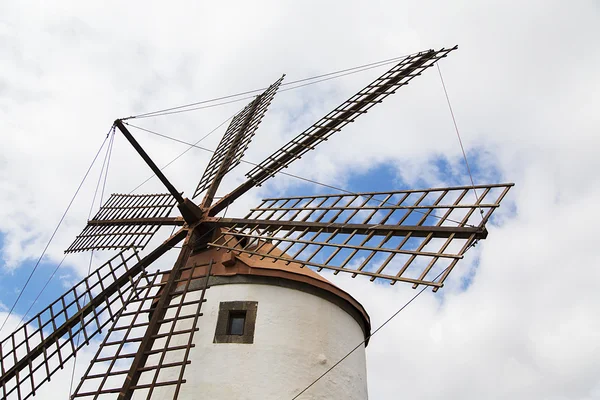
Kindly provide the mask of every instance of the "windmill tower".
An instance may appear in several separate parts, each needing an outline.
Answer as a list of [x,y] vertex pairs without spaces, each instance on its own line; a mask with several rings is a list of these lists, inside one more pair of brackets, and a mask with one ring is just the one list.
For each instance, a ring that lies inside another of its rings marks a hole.
[[[198,204],[181,195],[129,132],[127,119],[116,120],[114,125],[124,135],[168,190],[168,194],[112,195],[66,251],[119,249],[117,254],[0,343],[0,390],[4,399],[28,399],[82,348],[98,337],[102,342],[74,393],[73,399],[276,399],[295,398],[313,379],[360,346],[303,397],[317,399],[367,399],[365,348],[371,331],[367,311],[350,295],[320,276],[322,269],[388,283],[405,282],[417,287],[425,284],[437,292],[458,261],[474,243],[487,237],[486,223],[513,184],[502,184],[364,193],[350,193],[265,199],[243,219],[222,216],[227,207],[249,190],[260,185],[436,63],[457,47],[416,53],[405,58],[251,170],[246,181],[216,202],[214,197],[225,174],[238,165],[284,77],[275,82],[234,117],[211,160],[192,198],[204,195]],[[173,268],[161,272],[148,267],[179,243],[182,247]],[[144,255],[139,254],[161,226],[174,226],[174,233],[160,245]],[[181,216],[170,215],[176,205]]]

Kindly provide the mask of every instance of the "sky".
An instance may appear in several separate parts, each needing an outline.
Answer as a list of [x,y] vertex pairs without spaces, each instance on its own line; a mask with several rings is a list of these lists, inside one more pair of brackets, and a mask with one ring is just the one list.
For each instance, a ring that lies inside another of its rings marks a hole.
[[[367,350],[369,390],[371,399],[600,399],[600,295],[595,284],[600,278],[600,257],[597,251],[600,150],[600,49],[600,3],[593,1],[545,1],[301,2],[146,2],[142,5],[109,1],[92,5],[85,2],[3,2],[0,6],[0,207],[0,317],[3,321],[58,223],[114,119],[268,86],[283,74],[291,81],[428,49],[460,45],[440,65],[476,183],[515,182],[515,186],[488,227],[489,237],[462,260],[440,292],[426,291],[371,339]],[[394,190],[470,183],[437,71],[432,69],[289,168],[287,172],[348,190]],[[376,69],[278,94],[243,159],[257,163],[384,71]],[[5,329],[17,324],[89,216],[99,171],[96,166],[77,196]],[[137,125],[187,141],[198,141],[245,104],[239,102],[185,113],[135,120]],[[337,276],[334,281],[364,304],[376,328],[416,293],[408,285],[375,285],[365,279]],[[116,135],[105,193],[128,193],[151,174],[122,136]],[[332,191],[281,175],[230,206],[227,216],[242,216],[263,197]],[[211,154],[194,148],[164,171],[175,186],[191,196]],[[89,254],[69,256],[33,310],[59,295],[88,271]],[[138,140],[161,167],[185,150],[186,146],[135,130]],[[249,167],[241,164],[224,181],[220,195],[241,182]],[[66,398],[67,373],[54,379],[46,390]],[[202,140],[201,145],[214,150],[224,127]],[[156,178],[135,193],[164,193]],[[79,374],[92,355],[84,350],[76,367]],[[92,266],[99,266],[106,254],[95,254]]]

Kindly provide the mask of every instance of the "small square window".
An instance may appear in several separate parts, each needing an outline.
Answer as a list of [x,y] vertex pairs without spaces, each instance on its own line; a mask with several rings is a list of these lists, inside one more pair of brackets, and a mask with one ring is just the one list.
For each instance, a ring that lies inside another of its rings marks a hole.
[[254,336],[257,312],[257,307],[258,303],[254,301],[232,301],[228,302],[221,302],[219,306],[219,312],[215,332],[214,343],[227,343],[250,344],[254,342]]
[[227,329],[227,335],[244,335],[244,329],[246,318],[246,311],[230,311]]

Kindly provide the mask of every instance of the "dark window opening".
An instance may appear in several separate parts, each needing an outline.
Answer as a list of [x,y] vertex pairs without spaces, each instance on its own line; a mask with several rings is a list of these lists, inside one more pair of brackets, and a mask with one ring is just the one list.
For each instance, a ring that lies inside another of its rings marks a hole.
[[215,332],[214,343],[228,343],[249,344],[253,343],[256,324],[257,312],[257,307],[258,303],[255,301],[230,301],[219,303],[219,310]]
[[244,328],[246,320],[246,311],[230,311],[227,329],[227,335],[244,335]]

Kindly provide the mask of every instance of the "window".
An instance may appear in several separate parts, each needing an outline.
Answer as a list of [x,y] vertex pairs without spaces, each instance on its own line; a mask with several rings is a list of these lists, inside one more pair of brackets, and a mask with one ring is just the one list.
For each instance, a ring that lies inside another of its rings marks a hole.
[[246,311],[229,311],[229,317],[227,331],[227,335],[244,335],[244,328],[246,317]]
[[229,302],[221,302],[219,306],[219,312],[217,320],[217,324],[215,332],[214,343],[232,343],[249,344],[253,343],[257,311],[257,302],[253,301],[233,301]]

